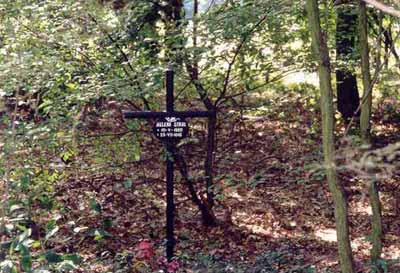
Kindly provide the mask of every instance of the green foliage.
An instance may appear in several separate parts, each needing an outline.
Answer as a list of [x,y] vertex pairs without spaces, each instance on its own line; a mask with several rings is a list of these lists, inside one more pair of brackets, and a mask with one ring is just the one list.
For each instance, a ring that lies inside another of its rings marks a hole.
[[197,273],[204,272],[209,272],[234,273],[242,273],[246,272],[246,265],[244,265],[233,263],[222,261],[217,259],[212,255],[198,255],[196,258],[195,262],[191,262],[190,265],[192,271]]
[[258,256],[254,266],[250,272],[253,273],[275,273],[282,272],[282,268],[287,268],[290,264],[292,269],[286,270],[285,269],[285,273],[314,273],[315,269],[311,266],[303,266],[304,261],[298,259],[293,257],[294,253],[291,251],[281,250],[276,252],[272,251],[270,252],[266,252]]
[[[2,272],[17,272],[21,267],[24,272],[63,272],[74,269],[81,259],[76,253],[57,253],[51,248],[57,243],[64,224],[61,219],[70,208],[62,208],[57,198],[67,182],[98,172],[115,174],[124,171],[128,164],[137,163],[142,155],[140,143],[143,139],[141,122],[135,121],[126,122],[122,118],[121,109],[163,109],[164,70],[170,64],[176,69],[177,109],[181,108],[180,101],[192,102],[196,109],[202,107],[196,84],[201,84],[208,98],[223,111],[235,107],[238,98],[253,99],[243,114],[256,115],[287,119],[293,109],[288,102],[297,101],[299,105],[318,113],[319,91],[311,84],[285,84],[281,78],[294,70],[315,71],[310,56],[309,44],[310,40],[303,1],[263,0],[230,1],[213,7],[191,19],[183,19],[175,30],[163,1],[131,0],[119,9],[114,9],[104,1],[30,0],[0,1],[0,96],[1,128],[0,173],[5,183],[2,218],[7,219],[2,231],[9,240],[1,243],[0,267]],[[104,247],[111,236],[109,231],[114,225],[114,217],[106,214],[108,207],[92,195],[86,201],[96,226],[88,230],[83,239],[94,240],[99,248]],[[198,272],[205,268],[211,272],[248,272],[249,265],[220,261],[211,256],[202,256],[197,261]],[[268,252],[260,256],[253,268],[257,272],[276,272],[279,264],[288,262],[287,253]],[[265,183],[264,173],[259,172],[245,182],[227,174],[224,179],[227,188],[234,190],[244,187],[256,188]],[[390,84],[397,84],[398,71],[385,72],[381,85],[385,97],[399,97]],[[322,23],[328,33],[334,33],[335,13],[329,1],[323,8]],[[311,179],[319,181],[326,177],[311,159],[305,166],[294,168],[293,173],[309,172]],[[111,192],[136,192],[134,180],[124,178],[111,186]],[[191,79],[187,69],[196,64],[199,68],[199,79]],[[225,198],[221,185],[215,185],[215,191],[220,202]],[[312,137],[321,131],[315,124],[310,124],[309,132]],[[139,193],[146,198],[154,197],[147,188]],[[293,272],[312,272],[311,268],[303,268],[299,265]],[[396,117],[396,107],[386,109],[388,115]],[[160,159],[171,156],[163,152]],[[297,122],[302,122],[299,115]]]
[[[37,250],[41,245],[45,245],[56,233],[59,230],[54,219],[47,224],[47,234],[42,242],[38,241],[33,238],[33,232],[37,232],[37,224],[30,224],[31,228],[25,227],[21,222],[15,226],[17,229],[9,227],[9,232],[15,234],[11,242],[2,245],[2,254],[6,249],[4,260],[0,265],[1,272],[15,272],[12,270],[16,270],[16,266],[19,264],[23,272],[39,272],[37,267],[34,271],[33,264],[34,260],[45,262],[46,266],[39,269],[41,270],[48,269],[53,269],[60,270],[69,267],[72,269],[81,262],[81,258],[76,254],[67,254],[63,255],[55,253],[51,250],[43,253],[38,253]],[[54,271],[58,273],[63,271]]]
[[278,273],[282,272],[289,273],[314,273],[316,272],[313,266],[308,265],[304,265],[305,263],[301,258],[293,257],[293,253],[283,250],[277,251],[268,251],[257,256],[256,261],[253,263],[230,262],[217,259],[214,255],[198,255],[195,262],[192,262],[190,267],[193,272],[217,272],[226,273],[230,272],[239,273]]
[[398,260],[391,260],[383,259],[379,259],[375,262],[371,262],[367,263],[367,267],[368,267],[371,273],[389,273],[392,267],[394,266],[398,266],[400,263],[400,261]]

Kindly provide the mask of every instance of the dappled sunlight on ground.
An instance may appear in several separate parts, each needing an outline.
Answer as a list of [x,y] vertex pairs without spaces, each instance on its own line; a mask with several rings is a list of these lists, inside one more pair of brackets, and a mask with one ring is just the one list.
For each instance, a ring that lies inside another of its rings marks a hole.
[[314,231],[314,235],[318,238],[324,241],[331,242],[336,242],[337,240],[336,230],[334,229],[318,229]]
[[[219,220],[219,226],[215,228],[206,228],[201,225],[200,217],[177,173],[176,192],[176,218],[177,252],[179,257],[194,257],[211,255],[213,259],[233,263],[252,263],[263,253],[280,252],[284,246],[290,250],[292,261],[299,260],[306,265],[314,265],[318,273],[328,269],[335,273],[338,268],[335,225],[332,201],[321,166],[322,156],[320,148],[319,126],[312,113],[298,100],[281,104],[273,112],[247,113],[242,120],[237,112],[225,115],[226,121],[219,124],[215,165],[215,178],[217,199],[214,212]],[[164,168],[162,162],[161,145],[149,137],[142,142],[142,162],[133,162],[125,166],[122,174],[134,171],[135,176],[128,177],[114,173],[77,179],[71,176],[70,183],[58,190],[65,193],[57,199],[70,210],[64,221],[69,222],[74,218],[74,228],[83,227],[93,229],[101,229],[105,219],[112,219],[114,224],[105,230],[113,236],[105,238],[103,243],[95,242],[92,237],[84,236],[84,232],[63,231],[66,238],[72,238],[63,248],[86,248],[85,261],[93,261],[104,255],[108,257],[121,252],[134,252],[136,243],[145,239],[154,243],[156,254],[162,256],[164,252],[165,198]],[[346,187],[349,200],[350,225],[352,236],[352,244],[359,269],[368,260],[370,245],[366,238],[369,233],[371,211],[366,193],[365,184],[350,173],[343,173],[340,177]],[[396,200],[400,200],[397,185],[400,178],[395,176],[381,185],[386,236],[385,240],[384,257],[390,259],[400,258],[400,222]],[[202,189],[203,164],[205,144],[204,122],[195,121],[191,129],[190,144],[182,144],[180,148],[187,162],[191,176],[195,178],[197,188]],[[102,206],[101,214],[93,212],[93,199]],[[382,125],[385,135],[390,136],[392,127]],[[133,181],[128,190],[124,188],[127,177]],[[85,188],[90,188],[92,193],[88,194]]]
[[384,249],[382,257],[386,259],[400,259],[400,246],[388,246],[390,247],[384,248]]

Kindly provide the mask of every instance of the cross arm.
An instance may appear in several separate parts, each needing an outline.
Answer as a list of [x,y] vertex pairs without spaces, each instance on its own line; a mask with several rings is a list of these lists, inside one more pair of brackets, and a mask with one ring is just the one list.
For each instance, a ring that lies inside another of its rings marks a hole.
[[159,118],[173,116],[175,116],[183,118],[209,118],[216,117],[216,112],[214,111],[188,111],[166,112],[157,112],[145,111],[139,112],[135,111],[131,112],[132,111],[125,111],[127,112],[123,112],[125,118],[129,119],[136,118],[146,118],[144,119]]
[[147,119],[154,118],[158,118],[165,117],[166,112],[159,112],[145,111],[139,112],[141,111],[124,111],[123,113],[124,117],[128,119],[139,118],[143,118]]

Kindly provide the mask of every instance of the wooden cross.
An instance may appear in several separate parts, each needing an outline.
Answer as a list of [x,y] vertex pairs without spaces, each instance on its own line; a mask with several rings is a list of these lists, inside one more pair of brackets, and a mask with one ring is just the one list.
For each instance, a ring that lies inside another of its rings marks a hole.
[[124,112],[124,117],[128,119],[138,118],[151,119],[158,118],[153,128],[153,132],[157,138],[161,140],[164,144],[167,152],[166,163],[166,201],[167,205],[166,210],[166,236],[167,240],[166,247],[166,255],[169,262],[174,257],[174,247],[175,243],[174,232],[174,165],[172,157],[176,141],[187,136],[188,132],[188,125],[184,118],[215,118],[216,114],[214,111],[174,111],[174,74],[173,70],[169,69],[166,72],[166,112],[141,111],[129,112]]

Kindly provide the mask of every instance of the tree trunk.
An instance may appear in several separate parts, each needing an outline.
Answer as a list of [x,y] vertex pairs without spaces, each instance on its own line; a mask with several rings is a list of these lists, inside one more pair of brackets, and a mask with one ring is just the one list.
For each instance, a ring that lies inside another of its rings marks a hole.
[[[359,5],[359,10],[360,14],[359,19],[359,24],[361,60],[363,80],[363,85],[364,93],[362,102],[360,124],[363,141],[367,143],[370,141],[370,134],[369,130],[370,126],[370,121],[372,102],[372,85],[370,71],[369,57],[367,20],[366,7],[365,3],[360,0]],[[381,255],[382,249],[382,238],[383,234],[382,227],[382,220],[381,205],[378,191],[375,179],[369,183],[369,198],[372,209],[371,226],[372,224],[371,241],[372,245],[371,252],[371,260],[376,264]],[[379,64],[380,60],[376,60]],[[380,59],[379,53],[378,55],[379,59]]]
[[[396,61],[396,66],[399,67],[400,67],[400,58],[393,43],[393,40],[391,28],[392,28],[391,23],[384,31],[384,36],[385,52],[385,56],[391,52]],[[385,69],[387,70],[389,67],[389,58],[385,58]]]
[[[211,117],[208,122],[207,143],[207,151],[206,158],[204,164],[206,185],[207,195],[207,202],[210,209],[213,207],[214,203],[213,174],[213,168],[214,154],[216,134],[216,128],[217,122],[215,117]],[[197,20],[199,4],[199,0],[194,0],[193,5],[194,5],[193,10],[193,45],[196,50],[197,47]],[[193,66],[190,72],[192,80],[197,82],[199,79],[199,72],[198,63],[195,56],[193,56]],[[214,106],[209,100],[205,101],[203,96],[199,93],[200,97],[208,111],[215,111],[216,113],[216,108]],[[198,90],[198,88],[195,89]]]
[[370,142],[370,123],[372,103],[372,84],[370,72],[369,52],[368,39],[368,24],[367,20],[366,7],[364,2],[360,1],[359,10],[360,8],[359,29],[360,37],[359,37],[361,57],[361,66],[363,82],[363,88],[364,90],[362,100],[361,109],[360,126],[362,139],[366,142]]
[[369,190],[369,198],[372,210],[371,223],[372,228],[371,231],[371,241],[372,247],[370,252],[371,256],[371,261],[376,265],[381,256],[382,250],[382,239],[383,235],[382,220],[381,204],[379,195],[379,191],[376,184],[376,180],[370,181]]
[[207,152],[206,159],[204,164],[205,170],[206,183],[207,191],[207,201],[211,209],[213,207],[214,203],[214,198],[213,175],[213,170],[214,152],[215,146],[216,130],[217,120],[216,122],[216,117],[211,117],[209,120],[208,124],[207,141]]
[[355,59],[352,55],[355,47],[355,42],[357,26],[357,17],[355,9],[350,5],[344,4],[337,7],[336,41],[336,51],[338,67],[336,71],[337,102],[339,111],[346,122],[355,115],[360,103],[356,77],[354,69],[350,68],[349,65],[343,65]]
[[347,210],[347,201],[345,195],[344,190],[337,177],[337,173],[335,168],[334,149],[334,139],[333,128],[334,124],[333,101],[333,94],[331,80],[330,58],[326,42],[324,38],[321,30],[318,4],[318,0],[307,0],[307,11],[312,40],[313,49],[318,61],[318,70],[321,94],[321,105],[323,133],[323,144],[324,158],[328,184],[333,197],[334,204],[339,257],[342,273],[354,273],[352,252],[350,243]]
[[190,178],[187,165],[184,159],[181,154],[174,150],[173,155],[175,162],[176,162],[183,179],[189,191],[190,196],[192,201],[198,208],[201,213],[202,218],[202,222],[204,226],[213,227],[217,226],[217,220],[211,208],[207,202],[203,202],[199,197],[195,188],[193,182]]

